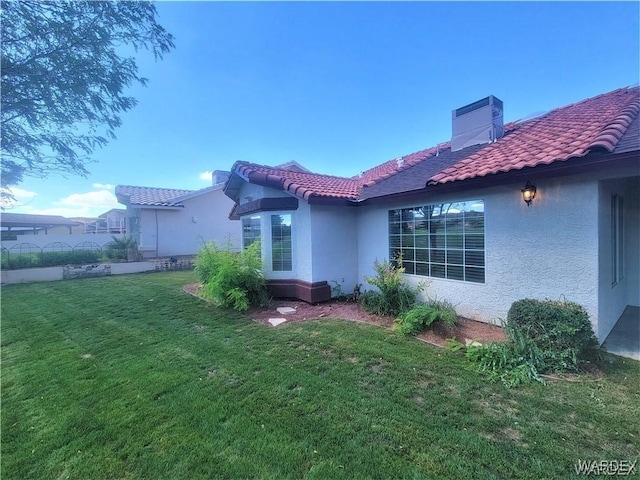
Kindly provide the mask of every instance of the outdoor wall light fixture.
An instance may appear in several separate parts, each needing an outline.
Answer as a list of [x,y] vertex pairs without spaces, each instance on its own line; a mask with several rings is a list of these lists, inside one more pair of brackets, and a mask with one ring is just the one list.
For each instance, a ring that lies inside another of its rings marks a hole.
[[535,185],[532,185],[528,180],[525,186],[521,191],[523,196],[523,199],[527,205],[529,207],[531,203],[535,197],[536,193],[536,189]]

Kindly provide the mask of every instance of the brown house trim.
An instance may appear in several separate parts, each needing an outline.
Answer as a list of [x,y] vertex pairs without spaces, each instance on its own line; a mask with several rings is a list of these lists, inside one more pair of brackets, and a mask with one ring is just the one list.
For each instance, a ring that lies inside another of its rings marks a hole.
[[308,303],[317,303],[331,299],[331,288],[326,281],[316,282],[307,282],[295,279],[271,279],[266,281],[270,292],[273,297],[280,298],[297,298]]
[[238,217],[264,211],[289,210],[295,210],[298,208],[299,202],[297,198],[291,197],[280,197],[276,198],[261,198],[241,205],[237,205],[232,212],[233,216]]
[[439,184],[428,184],[422,189],[395,193],[378,197],[372,197],[359,203],[359,206],[384,204],[400,200],[407,201],[417,199],[424,199],[426,195],[434,195],[443,193],[460,192],[472,189],[511,184],[519,181],[523,183],[530,179],[534,184],[537,180],[559,177],[570,176],[587,173],[608,171],[616,168],[628,166],[637,166],[640,173],[640,153],[636,151],[617,154],[592,153],[585,157],[577,157],[561,162],[557,162],[547,165],[540,165],[532,167],[526,167],[520,170],[512,170],[476,178]]

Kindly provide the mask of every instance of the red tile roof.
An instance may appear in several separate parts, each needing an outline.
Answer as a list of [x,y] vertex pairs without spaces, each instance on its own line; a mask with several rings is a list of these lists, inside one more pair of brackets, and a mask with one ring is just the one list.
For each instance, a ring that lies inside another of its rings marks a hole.
[[132,205],[149,206],[162,206],[167,207],[174,206],[182,206],[182,204],[177,200],[184,196],[194,192],[191,190],[185,190],[161,188],[145,187],[122,185],[118,185],[115,192],[121,204],[121,198],[127,200],[126,204]]
[[357,200],[361,183],[354,179],[297,171],[261,165],[240,161],[234,164],[232,171],[250,182],[284,190],[299,198],[308,200],[312,197],[325,197],[350,200]]
[[[640,87],[620,89],[553,110],[542,116],[531,120],[506,124],[504,137],[491,144],[450,152],[450,142],[388,161],[351,178],[346,178],[254,164],[247,162],[236,162],[231,171],[250,182],[281,189],[307,201],[312,198],[342,199],[352,201],[372,197],[365,190],[371,187],[389,183],[396,184],[391,188],[379,188],[385,195],[401,192],[402,182],[395,181],[396,175],[418,165],[432,164],[427,177],[422,177],[422,189],[429,184],[441,184],[562,161],[577,157],[582,157],[595,150],[613,151],[618,143],[640,111]],[[446,159],[438,153],[447,152]]]
[[608,152],[612,152],[618,142],[640,110],[639,87],[621,89],[554,110],[541,117],[522,123],[512,123],[505,126],[505,137],[445,169],[431,178],[429,184],[445,183],[546,164],[584,156],[594,149],[603,149]]
[[172,189],[164,188],[146,187],[122,185],[117,185],[115,191],[116,196],[119,202],[126,205],[146,207],[184,207],[183,202],[195,196],[200,195],[221,187],[213,186],[197,190]]

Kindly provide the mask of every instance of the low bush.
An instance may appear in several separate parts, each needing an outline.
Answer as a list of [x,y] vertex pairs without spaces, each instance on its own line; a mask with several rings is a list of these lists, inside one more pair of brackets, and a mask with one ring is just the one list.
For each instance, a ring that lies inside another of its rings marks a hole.
[[259,242],[255,242],[241,252],[233,252],[228,249],[221,249],[214,242],[205,244],[195,257],[195,271],[198,277],[203,284],[203,292],[206,297],[214,301],[223,308],[230,308],[240,311],[246,310],[251,306],[265,305],[269,300],[265,279],[262,270]]
[[513,303],[507,315],[507,323],[518,327],[526,341],[540,351],[539,368],[541,372],[577,371],[581,362],[598,359],[598,342],[596,338],[587,312],[583,307],[573,302],[563,301],[525,299]]
[[7,256],[6,264],[6,268],[11,269],[18,269],[40,267],[40,262],[37,254],[22,254],[14,255],[16,254]]
[[508,313],[507,321],[504,328],[508,338],[507,342],[468,347],[466,353],[467,358],[478,365],[481,371],[489,373],[491,378],[501,380],[506,386],[511,387],[534,381],[544,382],[539,374],[558,372],[578,371],[582,362],[599,360],[598,344],[587,313],[583,307],[573,302],[525,299],[513,303]]
[[397,266],[388,261],[380,262],[374,261],[374,268],[376,272],[375,276],[365,276],[365,280],[372,285],[378,288],[379,291],[366,291],[360,297],[360,301],[363,307],[367,312],[379,315],[384,315],[397,316],[402,313],[407,311],[415,305],[418,294],[425,288],[422,283],[416,288],[407,285],[402,275],[405,270],[401,265],[401,260]]
[[457,321],[457,315],[454,306],[445,300],[430,299],[427,303],[416,305],[409,310],[401,314],[394,322],[394,328],[406,335],[414,335],[429,327],[437,321],[448,327],[454,327]]
[[94,263],[98,263],[101,258],[100,252],[96,250],[78,250],[76,251],[52,252],[42,252],[38,254],[38,266],[45,267],[63,265],[74,265]]
[[7,269],[11,270],[15,269],[36,268],[57,266],[70,265],[91,264],[98,263],[102,260],[102,256],[99,250],[76,250],[74,251],[45,252],[14,254],[5,254],[2,258],[2,269]]
[[504,328],[508,338],[507,342],[493,342],[482,345],[468,345],[465,354],[467,359],[476,364],[479,371],[488,374],[490,381],[500,380],[506,387],[510,388],[536,381],[545,384],[544,380],[540,376],[538,367],[541,358],[540,351],[533,345],[528,342],[516,324],[504,324]]

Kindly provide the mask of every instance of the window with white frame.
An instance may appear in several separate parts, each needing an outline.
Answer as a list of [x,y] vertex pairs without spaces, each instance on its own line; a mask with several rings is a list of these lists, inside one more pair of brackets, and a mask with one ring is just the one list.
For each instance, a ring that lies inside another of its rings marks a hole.
[[271,234],[272,266],[272,271],[292,271],[292,243],[291,232],[292,218],[291,214],[283,214],[279,215],[271,215]]
[[401,262],[407,274],[449,279],[478,283],[485,283],[485,253],[484,200],[426,205],[388,211],[389,239],[389,258],[397,264]]
[[624,278],[624,229],[623,206],[624,208],[623,198],[619,195],[615,194],[611,196],[611,238],[612,246],[611,250],[612,254],[611,262],[612,266],[612,285],[615,285]]
[[260,242],[261,230],[260,220],[260,216],[242,217],[242,244],[244,249],[248,247],[255,242]]

